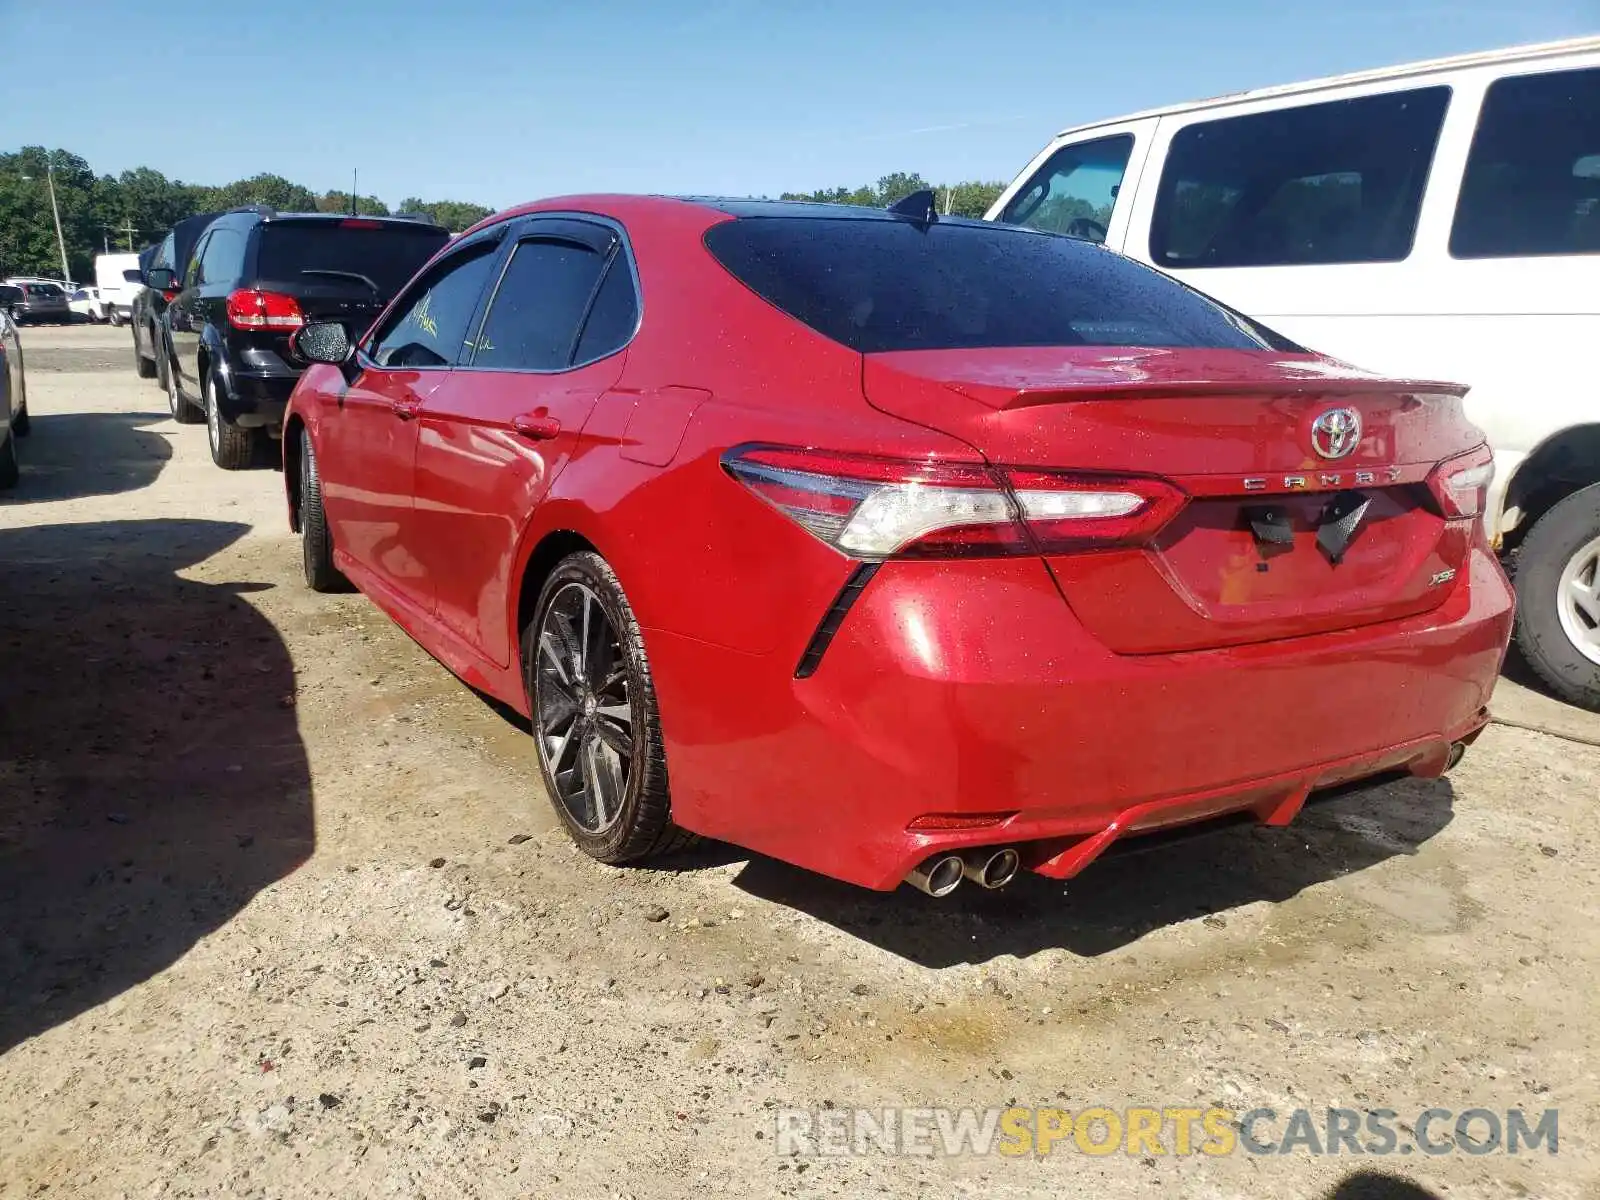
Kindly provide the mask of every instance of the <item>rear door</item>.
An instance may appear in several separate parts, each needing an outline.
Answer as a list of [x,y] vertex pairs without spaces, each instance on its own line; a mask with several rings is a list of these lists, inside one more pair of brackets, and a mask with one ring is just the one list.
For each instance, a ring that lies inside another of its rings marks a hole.
[[640,311],[631,261],[617,229],[600,221],[536,218],[521,224],[481,326],[470,341],[461,367],[422,403],[416,475],[416,550],[434,590],[436,617],[498,665],[508,665],[515,652],[507,622],[511,566],[530,514],[576,449],[595,400],[621,376],[624,355],[619,353],[632,335]]
[[246,230],[233,225],[220,225],[210,230],[191,261],[182,289],[169,306],[168,313],[175,367],[180,385],[191,398],[200,396],[199,353],[207,323],[224,330],[227,325],[227,297],[236,285],[242,271],[246,247]]
[[499,240],[489,235],[463,245],[435,264],[401,296],[385,321],[373,330],[356,354],[360,372],[343,394],[324,399],[317,423],[317,449],[326,509],[336,545],[373,578],[425,612],[432,608],[432,593],[415,544],[413,482],[419,413],[424,400],[445,383],[459,358],[498,256]]

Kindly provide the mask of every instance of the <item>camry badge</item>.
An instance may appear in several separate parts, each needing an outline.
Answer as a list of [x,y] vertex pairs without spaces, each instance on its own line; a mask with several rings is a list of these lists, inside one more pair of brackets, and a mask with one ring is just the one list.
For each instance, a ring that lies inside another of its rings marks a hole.
[[1312,448],[1316,454],[1325,459],[1339,459],[1351,454],[1358,446],[1362,437],[1362,424],[1360,414],[1356,409],[1347,407],[1327,410],[1321,414],[1313,421],[1310,432]]

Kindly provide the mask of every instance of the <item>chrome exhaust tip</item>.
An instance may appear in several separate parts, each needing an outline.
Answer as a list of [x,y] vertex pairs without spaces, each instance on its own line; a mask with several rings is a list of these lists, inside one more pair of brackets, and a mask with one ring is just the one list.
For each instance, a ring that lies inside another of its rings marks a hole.
[[1004,887],[1014,879],[1020,867],[1020,857],[1015,849],[1008,847],[999,849],[987,848],[969,851],[962,856],[964,876],[985,888],[993,890]]
[[925,893],[936,898],[947,896],[957,888],[963,879],[965,868],[962,858],[955,854],[943,854],[934,856],[914,868],[906,877],[906,881]]
[[1446,771],[1455,767],[1463,758],[1467,749],[1466,744],[1461,742],[1452,743],[1449,749],[1445,766]]

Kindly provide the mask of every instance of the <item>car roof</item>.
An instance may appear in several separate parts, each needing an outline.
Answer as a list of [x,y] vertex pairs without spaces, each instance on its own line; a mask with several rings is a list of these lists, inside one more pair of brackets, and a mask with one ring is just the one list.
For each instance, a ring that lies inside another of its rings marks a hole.
[[1382,82],[1459,69],[1529,61],[1600,52],[1600,36],[1585,36],[1552,42],[1536,43],[1425,60],[1233,93],[1227,93],[1210,98],[1158,107],[1072,126],[1060,131],[1056,138],[1082,133],[1108,125],[1180,114],[1232,104],[1289,97],[1358,84]]
[[[460,236],[506,221],[544,214],[590,214],[622,221],[694,209],[733,218],[785,218],[892,222],[911,220],[907,216],[879,208],[836,203],[690,195],[638,194],[584,194],[555,197],[521,204],[487,217]],[[938,223],[1009,232],[1038,232],[959,216],[938,216]]]

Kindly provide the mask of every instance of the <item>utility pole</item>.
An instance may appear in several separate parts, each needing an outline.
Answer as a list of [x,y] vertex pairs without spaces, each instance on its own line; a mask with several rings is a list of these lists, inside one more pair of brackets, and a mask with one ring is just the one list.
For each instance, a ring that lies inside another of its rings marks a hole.
[[359,215],[358,182],[358,168],[353,168],[352,179],[351,204],[351,216]]
[[47,182],[50,198],[62,269],[62,278],[63,282],[70,280],[70,275],[56,195],[53,185],[53,166],[47,156]]
[[135,238],[135,230],[131,223],[131,217],[126,222],[126,230],[128,241],[128,251],[132,252],[135,248],[134,242]]

